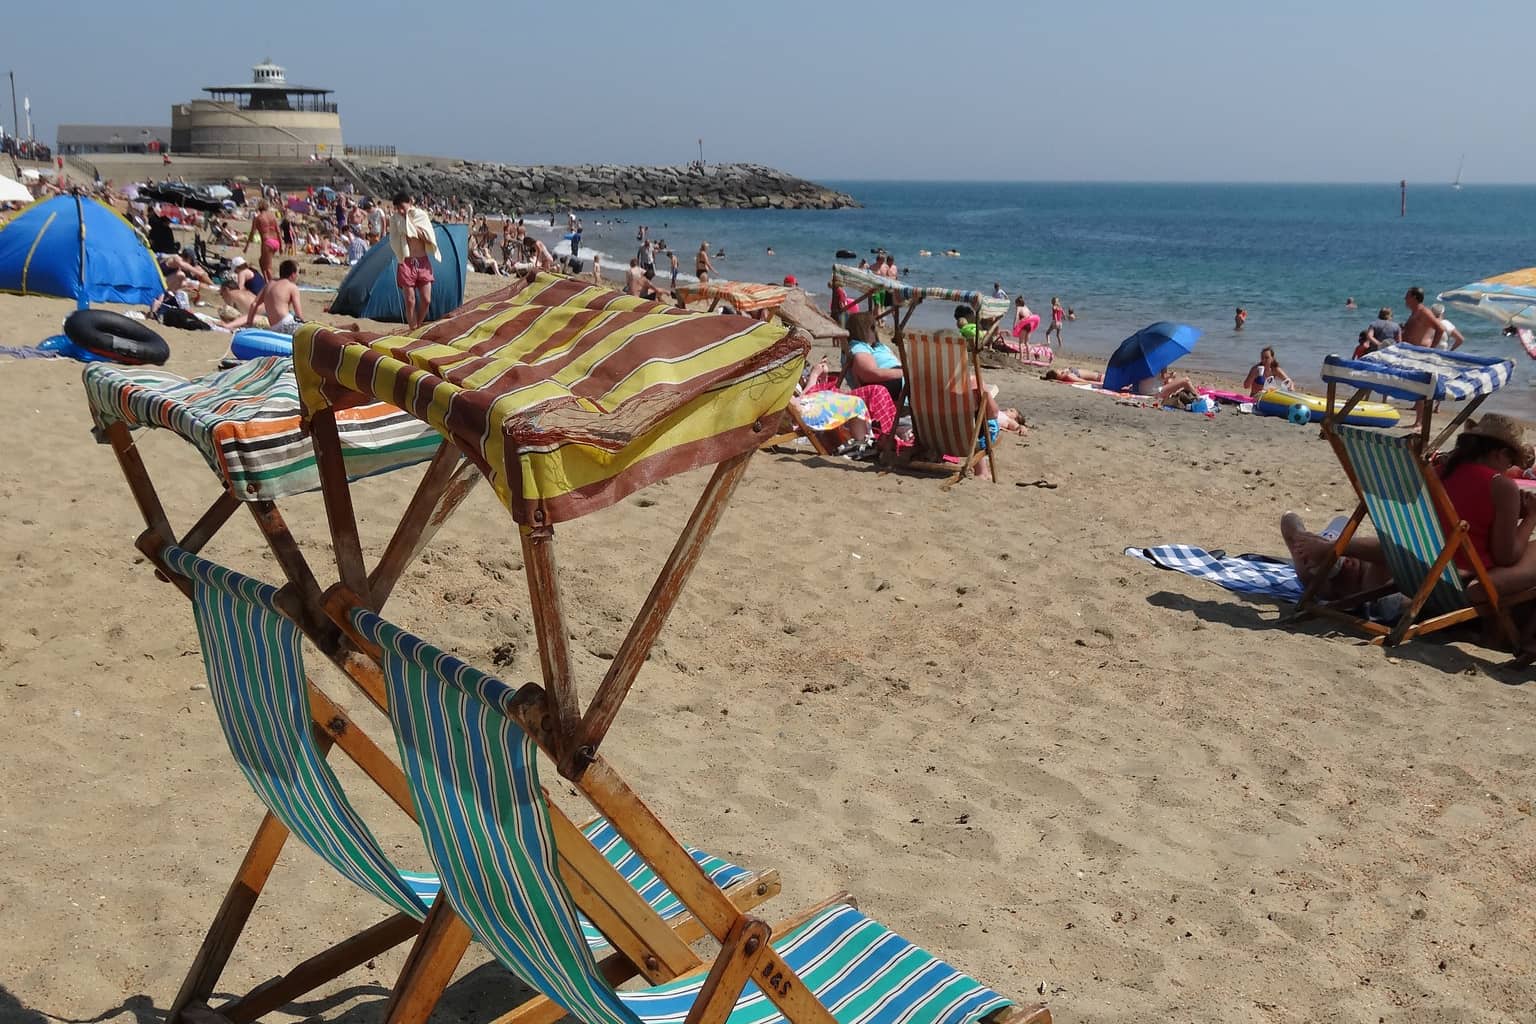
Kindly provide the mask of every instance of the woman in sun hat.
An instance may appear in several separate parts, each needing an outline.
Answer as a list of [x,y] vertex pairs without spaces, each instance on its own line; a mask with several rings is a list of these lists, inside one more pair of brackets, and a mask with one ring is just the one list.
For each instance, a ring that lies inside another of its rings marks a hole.
[[[1439,460],[1436,468],[1459,522],[1441,521],[1447,536],[1464,521],[1471,545],[1500,593],[1510,593],[1536,585],[1536,545],[1530,542],[1536,527],[1536,490],[1519,487],[1515,478],[1526,465],[1528,453],[1523,427],[1517,419],[1491,412],[1464,427],[1452,451]],[[1376,538],[1356,535],[1330,573],[1330,579],[1322,586],[1321,596],[1345,596],[1391,582],[1381,545]],[[1298,514],[1287,512],[1281,522],[1281,530],[1303,581],[1323,562],[1333,543],[1306,530]],[[1472,562],[1463,549],[1454,562],[1465,578],[1472,574]],[[1467,594],[1474,601],[1479,600],[1480,584],[1472,581]]]

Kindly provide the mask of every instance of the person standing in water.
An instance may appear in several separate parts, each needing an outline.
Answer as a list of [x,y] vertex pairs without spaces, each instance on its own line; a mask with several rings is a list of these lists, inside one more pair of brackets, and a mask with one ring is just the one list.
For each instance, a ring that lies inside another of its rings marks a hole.
[[1065,318],[1065,313],[1058,296],[1052,296],[1051,304],[1050,322],[1045,335],[1045,343],[1050,346],[1052,335],[1056,340],[1054,344],[1058,347],[1062,346],[1062,328]]
[[1243,331],[1247,316],[1247,312],[1245,308],[1237,306],[1234,319],[1234,331]]

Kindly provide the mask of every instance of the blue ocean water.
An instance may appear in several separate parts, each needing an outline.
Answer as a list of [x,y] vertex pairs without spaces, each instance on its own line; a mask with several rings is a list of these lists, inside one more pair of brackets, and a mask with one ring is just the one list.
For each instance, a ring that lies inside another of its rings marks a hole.
[[[1119,340],[1151,321],[1167,319],[1197,324],[1207,332],[1190,360],[1192,366],[1244,373],[1263,345],[1274,345],[1285,368],[1299,381],[1314,381],[1324,354],[1351,351],[1358,333],[1384,304],[1403,316],[1402,293],[1415,283],[1431,294],[1536,262],[1536,186],[1471,186],[1458,193],[1445,184],[1409,185],[1407,217],[1399,217],[1399,185],[1222,185],[879,182],[828,182],[860,199],[864,208],[838,211],[652,210],[623,212],[617,225],[598,212],[585,215],[584,248],[604,251],[606,265],[620,271],[635,251],[635,228],[642,223],[676,250],[686,279],[701,240],[727,252],[716,268],[730,279],[776,281],[791,273],[812,293],[826,295],[829,268],[839,247],[867,255],[878,246],[891,251],[911,282],[990,290],[994,281],[1044,315],[1054,294],[1079,314],[1065,335],[1069,349],[1106,355]],[[1474,351],[1505,354],[1517,359],[1517,381],[1500,404],[1536,414],[1530,359],[1491,322],[1450,314]],[[949,308],[932,304],[920,313],[931,324],[948,323]],[[1233,311],[1241,304],[1250,315],[1244,332],[1233,332]],[[1360,309],[1343,309],[1351,295]]]

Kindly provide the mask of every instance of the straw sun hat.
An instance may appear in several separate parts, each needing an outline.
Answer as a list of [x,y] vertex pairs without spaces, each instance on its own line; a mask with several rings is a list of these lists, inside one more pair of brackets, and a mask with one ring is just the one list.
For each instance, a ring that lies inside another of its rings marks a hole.
[[1522,425],[1511,417],[1496,413],[1488,413],[1477,420],[1469,422],[1463,429],[1463,434],[1485,437],[1502,442],[1515,452],[1523,452],[1525,446],[1524,431]]

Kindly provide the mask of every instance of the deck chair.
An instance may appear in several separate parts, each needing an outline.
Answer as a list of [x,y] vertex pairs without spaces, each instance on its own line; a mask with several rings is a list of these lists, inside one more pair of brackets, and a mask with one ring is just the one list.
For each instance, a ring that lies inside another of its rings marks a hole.
[[[417,933],[440,889],[437,876],[398,870],[351,805],[325,758],[330,739],[313,727],[298,627],[278,609],[278,589],[173,547],[161,551],[164,567],[191,586],[196,621],[213,704],[235,761],[267,809],[274,830],[287,829],[341,875],[395,911],[393,916],[281,978],[213,1011],[222,1019],[237,1022],[253,1020]],[[610,977],[642,973],[674,974],[699,962],[684,952],[671,969],[644,961],[652,955],[635,942],[641,937],[614,919],[620,914],[659,920],[665,928],[682,930],[671,941],[674,954],[703,933],[677,898],[603,818],[594,819],[579,831],[557,811],[551,821],[575,854],[558,865],[593,912],[577,921],[582,943]],[[716,884],[752,906],[778,889],[777,873],[757,874],[698,850],[688,853]],[[172,1018],[205,1000],[217,976],[195,969],[171,1010]],[[235,922],[225,908],[216,919],[209,936],[238,935],[243,919]],[[542,1001],[519,1008],[516,1019],[543,1019],[551,1008]],[[610,870],[592,870],[595,853]],[[602,894],[628,888],[611,902]]]
[[792,401],[785,408],[783,420],[777,433],[763,442],[760,446],[764,450],[778,447],[797,445],[799,441],[804,440],[816,454],[826,456],[830,454],[817,432],[809,429]]
[[[973,1021],[1050,1021],[1044,1006],[1022,1009],[836,898],[773,934],[762,921],[738,913],[717,918],[705,909],[723,949],[710,970],[647,989],[617,991],[600,970],[583,939],[578,916],[558,870],[560,838],[539,780],[535,740],[545,699],[537,684],[515,690],[359,607],[340,611],[329,605],[364,643],[380,650],[401,757],[419,807],[423,836],[442,877],[448,905],[499,960],[576,1019],[591,1024],[658,1024],[665,1022],[848,1024],[899,1021],[915,1024],[961,1024]],[[707,887],[671,836],[598,757],[583,779],[627,806],[627,824],[648,835],[641,853],[708,905]],[[386,1018],[393,1024],[420,1021],[407,1011],[414,986],[429,985],[442,973],[414,953]]]
[[[981,441],[986,424],[985,407],[977,400],[976,391],[984,386],[976,346],[954,331],[923,332],[907,331],[902,339],[908,403],[918,446],[928,456],[908,463],[912,468],[953,473],[946,487],[971,474],[985,456],[993,479],[996,483],[995,444]],[[960,459],[958,465],[940,460],[940,455]]]
[[[1516,651],[1520,642],[1507,608],[1536,596],[1536,590],[1502,596],[1492,582],[1468,535],[1466,522],[1460,522],[1434,467],[1421,455],[1423,438],[1420,434],[1394,436],[1368,428],[1334,425],[1326,433],[1361,501],[1334,546],[1332,553],[1303,593],[1293,617],[1316,613],[1345,620],[1370,635],[1373,643],[1393,646],[1422,635],[1486,615],[1491,616]],[[1374,524],[1394,584],[1327,602],[1316,601],[1315,593],[1368,514]],[[1387,627],[1348,610],[1398,590],[1411,600],[1394,626]],[[1486,605],[1472,605],[1454,559],[1463,554],[1486,593]],[[1441,524],[1448,522],[1459,524],[1447,536]]]

